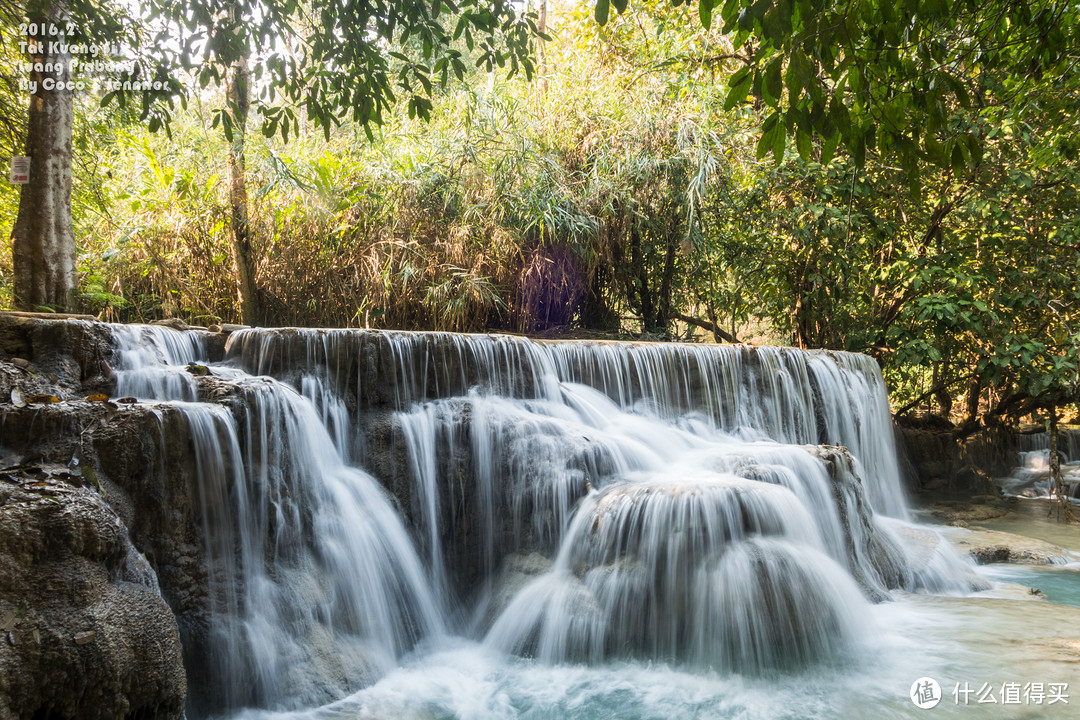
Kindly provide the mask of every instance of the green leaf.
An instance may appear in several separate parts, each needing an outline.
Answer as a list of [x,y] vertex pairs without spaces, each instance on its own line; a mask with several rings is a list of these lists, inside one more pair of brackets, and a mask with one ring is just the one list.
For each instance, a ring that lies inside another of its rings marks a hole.
[[792,99],[798,97],[802,89],[808,87],[810,83],[810,75],[807,61],[804,55],[798,51],[792,53],[787,70],[785,80],[785,84]]
[[771,149],[774,157],[774,162],[778,164],[783,160],[784,152],[786,146],[787,132],[784,123],[778,122],[776,128]]
[[767,104],[774,107],[778,107],[781,98],[783,89],[782,70],[782,55],[777,55],[765,69],[764,78],[764,99]]
[[730,87],[724,103],[724,110],[729,111],[744,101],[748,94],[751,88],[753,78],[749,67],[743,67],[731,76],[729,81]]
[[959,179],[965,176],[967,169],[963,151],[959,142],[952,142],[951,164],[955,177]]
[[468,24],[468,14],[463,14],[456,23],[454,32],[452,36],[453,40],[458,40],[462,33],[466,28]]
[[866,138],[863,136],[859,136],[854,140],[852,149],[853,159],[857,168],[863,168],[865,165],[866,152],[867,148]]
[[832,160],[838,147],[841,136],[839,132],[834,132],[831,138],[828,138],[825,142],[822,151],[821,161],[822,165],[828,166]]
[[801,130],[796,130],[795,135],[796,145],[801,159],[806,163],[810,160],[812,149],[812,142],[810,134]]
[[609,0],[597,0],[594,12],[595,21],[602,26],[606,24],[609,17]]
[[[773,112],[766,119],[762,125],[762,134],[756,146],[756,155],[757,159],[761,159],[772,150],[775,154],[775,147],[777,140],[777,133],[783,131],[783,125],[779,121],[779,112]],[[782,137],[780,142],[783,143]]]
[[937,163],[941,163],[945,156],[944,148],[932,132],[927,132],[923,139],[924,148],[931,162]]
[[713,0],[699,0],[699,18],[702,25],[705,29],[710,29],[711,25],[711,17],[713,6]]

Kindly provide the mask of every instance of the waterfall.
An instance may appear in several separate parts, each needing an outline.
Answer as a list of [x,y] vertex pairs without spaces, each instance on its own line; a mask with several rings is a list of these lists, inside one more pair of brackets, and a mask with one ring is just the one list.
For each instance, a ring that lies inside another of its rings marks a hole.
[[[922,554],[911,546],[883,380],[872,359],[853,354],[726,346],[533,341],[511,336],[335,330],[243,330],[230,335],[222,358],[213,360],[204,335],[161,328],[117,328],[117,393],[141,398],[185,424],[192,439],[206,547],[213,675],[219,678],[218,707],[299,708],[325,702],[384,676],[405,656],[462,635],[496,652],[548,663],[596,663],[631,658],[748,674],[848,661],[871,630],[868,608],[897,590],[964,590],[963,566],[938,546]],[[205,378],[187,371],[189,362],[209,366]]]
[[183,333],[159,326],[113,326],[113,333],[117,343],[117,385],[116,392],[119,397],[135,397],[143,399],[193,401],[197,393],[196,378],[185,369],[187,365],[206,355],[202,336],[195,333]]
[[[119,331],[121,364],[117,374],[121,392],[138,392],[151,401],[157,393],[166,401],[157,406],[158,414],[177,414],[190,431],[199,481],[198,492],[207,546],[210,605],[210,675],[218,678],[217,702],[221,707],[258,706],[301,706],[319,701],[331,693],[362,686],[394,666],[401,654],[423,639],[443,634],[442,610],[429,588],[423,567],[389,497],[370,475],[343,462],[340,441],[349,431],[335,404],[308,387],[308,397],[270,378],[255,378],[215,364],[213,372],[227,378],[232,392],[227,405],[180,400],[196,395],[196,386],[181,376],[185,363],[193,361],[192,345],[179,341],[175,331],[157,327]],[[337,445],[328,428],[336,429]]]
[[[1050,497],[1050,436],[1048,432],[1018,434],[1015,439],[1017,464],[1013,467],[1009,475],[995,480],[1005,494],[1023,497]],[[1080,430],[1070,428],[1059,431],[1058,448],[1061,464],[1062,481],[1070,497],[1080,500]]]
[[728,670],[745,671],[800,665],[851,645],[865,625],[864,601],[855,583],[836,562],[824,555],[813,520],[789,489],[721,474],[690,479],[680,472],[672,477],[635,479],[594,494],[579,510],[553,571],[519,592],[488,634],[488,642],[508,651],[536,656],[548,662],[601,659],[614,655],[635,654],[666,661],[686,659],[696,664]]

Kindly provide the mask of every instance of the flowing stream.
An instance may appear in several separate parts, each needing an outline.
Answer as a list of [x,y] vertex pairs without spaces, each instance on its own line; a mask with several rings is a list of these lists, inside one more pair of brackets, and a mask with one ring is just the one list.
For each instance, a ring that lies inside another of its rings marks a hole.
[[[182,418],[192,436],[205,534],[211,654],[200,659],[215,685],[194,714],[252,718],[755,718],[911,717],[921,712],[907,697],[915,678],[938,677],[946,694],[936,712],[957,717],[975,709],[953,699],[953,683],[1068,682],[1065,663],[1080,660],[1080,643],[1031,626],[1022,594],[978,576],[933,530],[910,523],[903,496],[884,386],[874,361],[859,355],[766,348],[534,341],[511,337],[357,331],[247,330],[230,335],[223,357],[213,362],[206,336],[155,327],[118,328],[118,392],[153,403],[157,412]],[[1022,671],[992,648],[1014,644],[1014,632],[1036,638]],[[1022,717],[1033,707],[1000,703],[1000,717]],[[1072,608],[1052,607],[1062,623],[1080,627]],[[187,364],[207,365],[210,377],[198,379]],[[1038,717],[1053,716],[1060,703],[1039,707]]]

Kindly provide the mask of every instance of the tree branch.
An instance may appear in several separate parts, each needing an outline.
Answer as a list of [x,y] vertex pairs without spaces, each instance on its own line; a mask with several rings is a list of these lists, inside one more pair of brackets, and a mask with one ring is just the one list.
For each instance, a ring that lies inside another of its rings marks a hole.
[[894,412],[894,415],[903,415],[929,398],[939,392],[948,388],[957,383],[972,377],[975,373],[969,373],[950,380],[939,383],[904,406]]
[[714,336],[728,343],[739,343],[740,341],[733,335],[726,332],[714,323],[707,320],[700,319],[681,313],[673,313],[674,318],[686,323],[706,330],[714,333]]

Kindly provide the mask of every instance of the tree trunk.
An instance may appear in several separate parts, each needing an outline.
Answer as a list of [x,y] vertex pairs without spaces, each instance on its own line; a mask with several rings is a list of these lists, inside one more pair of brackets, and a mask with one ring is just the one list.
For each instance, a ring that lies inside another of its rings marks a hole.
[[638,228],[633,228],[630,233],[631,265],[632,283],[636,280],[637,286],[638,308],[641,318],[643,332],[651,331],[655,325],[654,306],[653,297],[649,287],[648,274],[643,253],[641,236]]
[[723,330],[717,323],[715,317],[709,320],[702,320],[686,314],[675,312],[672,317],[693,326],[699,327],[713,333],[714,338],[714,342],[740,343],[737,337]]
[[944,418],[950,418],[953,402],[952,395],[948,388],[948,383],[943,379],[947,372],[944,368],[942,361],[936,361],[933,366],[933,372],[932,383],[935,390],[934,395],[939,407],[940,415]]
[[1063,497],[1063,491],[1061,487],[1061,476],[1059,446],[1057,415],[1056,407],[1050,408],[1049,433],[1049,476],[1048,491],[1052,498],[1055,492],[1058,494],[1059,498]]
[[[27,309],[46,307],[58,310],[67,310],[73,307],[76,284],[76,252],[71,213],[73,108],[72,91],[67,87],[71,79],[69,53],[60,53],[61,39],[55,36],[41,35],[33,39],[36,51],[25,56],[36,66],[60,68],[60,72],[31,72],[28,79],[34,89],[29,104],[26,155],[31,158],[29,182],[22,186],[18,212],[11,236],[15,284],[15,298],[18,306]],[[64,3],[56,3],[37,13],[31,11],[30,16],[58,22],[64,14]],[[52,89],[45,89],[45,80],[57,83]]]
[[247,117],[250,103],[248,63],[245,55],[229,70],[226,85],[226,93],[233,119],[231,146],[228,158],[227,180],[228,184],[233,257],[237,282],[242,322],[249,325],[258,325],[259,306],[255,278],[255,262],[249,221],[245,169],[245,137]]
[[1057,520],[1062,522],[1077,523],[1078,521],[1068,494],[1068,490],[1063,481],[1059,443],[1057,405],[1053,404],[1049,409],[1050,414],[1049,427],[1049,476],[1048,487],[1050,498],[1050,515],[1057,507]]
[[666,337],[669,329],[671,308],[672,288],[675,271],[676,254],[679,247],[675,234],[671,232],[667,239],[667,246],[665,256],[664,268],[659,291],[658,306],[656,310],[655,324],[657,332]]
[[965,414],[963,422],[965,424],[972,422],[978,418],[980,401],[982,390],[982,380],[980,376],[975,375],[971,378],[965,399]]
[[807,349],[813,346],[810,315],[811,311],[809,304],[805,302],[805,289],[801,278],[795,288],[796,300],[794,308],[795,324],[795,342],[797,347],[801,349]]

